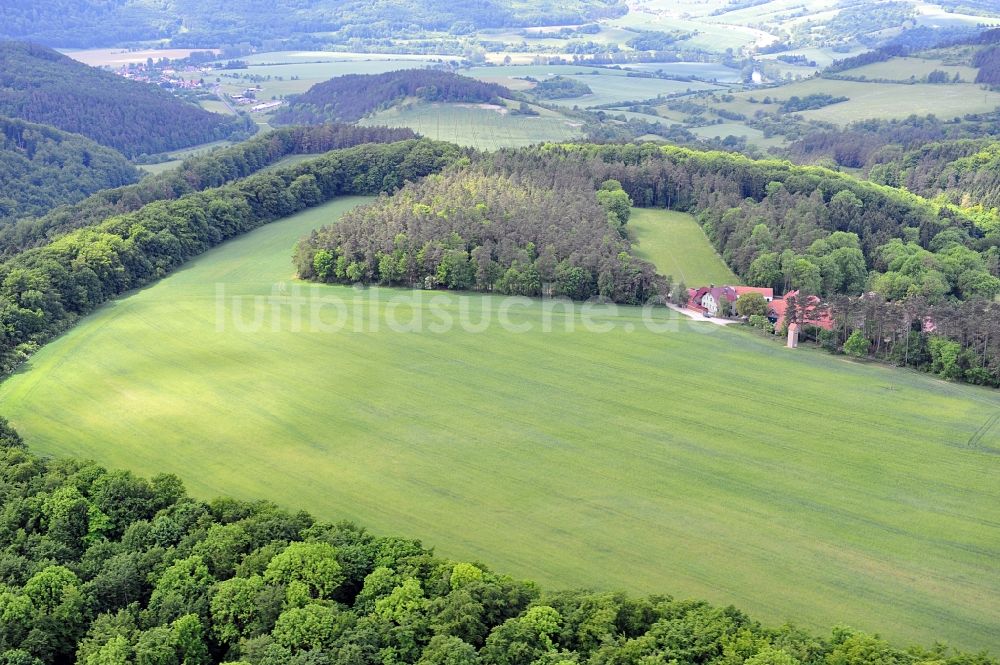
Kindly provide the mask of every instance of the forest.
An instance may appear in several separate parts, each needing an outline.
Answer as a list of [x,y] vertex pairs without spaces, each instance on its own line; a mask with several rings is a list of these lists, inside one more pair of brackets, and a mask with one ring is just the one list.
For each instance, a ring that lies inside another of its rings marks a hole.
[[85,65],[47,48],[20,42],[0,42],[0,114],[36,123],[50,125],[67,132],[81,134],[130,158],[145,154],[154,154],[226,138],[244,138],[256,131],[251,122],[243,118],[215,114],[183,101],[155,85],[125,79],[112,73]]
[[625,228],[632,203],[616,181],[607,181],[597,192],[590,181],[565,169],[554,171],[536,170],[510,174],[460,167],[406,186],[395,195],[351,212],[335,225],[325,227],[301,242],[295,254],[299,277],[331,282],[401,285],[483,291],[525,296],[553,295],[583,300],[596,295],[622,303],[643,304],[656,294],[667,295],[653,265],[631,256]]
[[256,136],[246,141],[185,160],[179,168],[146,177],[136,184],[100,191],[74,205],[65,205],[38,218],[28,219],[0,227],[0,256],[9,256],[50,241],[56,237],[78,228],[96,224],[111,216],[134,211],[149,203],[178,198],[183,195],[222,185],[246,177],[291,155],[312,154],[369,143],[387,143],[417,138],[411,130],[331,124],[321,126],[284,128]]
[[294,98],[287,108],[280,110],[272,119],[273,124],[282,125],[356,121],[377,110],[383,109],[410,97],[429,102],[499,103],[501,99],[515,96],[510,90],[497,84],[487,83],[449,72],[425,69],[408,69],[373,75],[344,75],[315,85],[306,92]]
[[449,561],[417,541],[397,536],[375,536],[353,522],[319,522],[307,513],[286,511],[269,502],[220,498],[205,502],[188,497],[179,478],[163,473],[149,479],[76,459],[42,460],[28,452],[16,432],[0,418],[0,481],[5,502],[0,522],[0,663],[21,665],[60,662],[82,665],[207,665],[211,663],[254,665],[382,665],[386,663],[433,665],[649,665],[653,663],[740,665],[998,665],[991,657],[954,651],[942,643],[898,649],[875,635],[840,626],[821,638],[793,625],[766,627],[737,609],[662,595],[636,599],[617,592],[553,591],[494,572],[482,563]]
[[[340,225],[323,229],[301,242],[295,257],[300,276],[331,282],[370,282],[479,290],[528,295],[547,293],[582,299],[597,296],[627,304],[669,294],[673,276],[657,277],[629,254],[627,217],[613,211],[619,206],[665,207],[694,213],[726,262],[747,284],[824,297],[841,326],[833,333],[808,330],[806,334],[838,351],[856,329],[887,341],[871,345],[874,353],[902,341],[906,363],[950,377],[992,385],[1000,385],[1000,308],[989,304],[1000,291],[1000,230],[993,216],[977,216],[966,210],[815,167],[796,167],[784,162],[751,160],[740,155],[648,145],[638,146],[555,145],[472,155],[473,163],[415,185],[352,214]],[[926,350],[942,339],[957,344],[958,358],[948,370],[929,353],[909,354],[909,343],[917,339]],[[870,323],[860,314],[870,302],[894,303],[880,309],[878,323]],[[594,204],[604,201],[606,220],[602,220]],[[976,310],[974,321],[952,313]],[[885,317],[892,315],[894,333],[890,335]],[[550,208],[573,210],[573,215],[561,215]],[[612,200],[621,187],[622,201]]]
[[3,372],[11,371],[41,345],[100,304],[124,292],[159,279],[189,259],[222,242],[271,221],[343,194],[373,194],[395,190],[408,181],[435,172],[456,159],[460,150],[451,144],[414,140],[387,144],[369,144],[337,151],[298,166],[261,173],[224,186],[189,194],[174,200],[155,201],[134,212],[113,216],[98,224],[79,229],[42,246],[19,254],[0,265],[0,366]]
[[258,0],[206,1],[183,0],[171,3],[150,3],[139,0],[115,0],[111,2],[95,3],[82,0],[55,0],[39,3],[29,0],[13,0],[6,3],[4,21],[0,29],[0,38],[26,39],[56,47],[92,47],[155,39],[169,39],[178,47],[217,47],[222,44],[236,44],[267,39],[283,39],[313,33],[349,32],[359,29],[381,36],[430,30],[448,31],[457,25],[467,25],[472,29],[485,28],[580,24],[598,18],[625,14],[625,6],[617,0],[570,0],[557,3],[540,3],[523,0],[394,0],[372,4],[358,0],[299,3],[278,9],[272,4]]
[[132,183],[139,179],[139,171],[120,154],[79,135],[66,133],[50,127],[7,118],[0,116],[0,228],[18,219],[41,214],[61,204],[74,203],[98,191]]

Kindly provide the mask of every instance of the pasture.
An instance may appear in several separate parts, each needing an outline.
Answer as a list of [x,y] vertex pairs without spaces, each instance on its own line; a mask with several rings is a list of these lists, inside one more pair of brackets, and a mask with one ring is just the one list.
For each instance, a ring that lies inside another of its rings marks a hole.
[[409,127],[423,136],[487,150],[508,147],[519,147],[549,141],[571,141],[582,137],[580,122],[544,109],[539,109],[540,116],[525,116],[502,112],[499,107],[465,104],[419,103],[414,105],[397,106],[364,119],[358,124],[367,125],[384,125],[394,127]]
[[[0,408],[38,454],[82,456],[147,474],[175,472],[197,496],[266,497],[327,519],[356,519],[375,531],[420,537],[444,556],[474,560],[555,587],[619,588],[732,603],[771,623],[790,619],[817,631],[842,621],[901,643],[941,638],[964,648],[1000,648],[1000,484],[1000,429],[983,429],[1000,407],[997,393],[874,364],[858,364],[805,348],[792,351],[754,334],[676,318],[666,310],[597,309],[465,294],[298,284],[292,280],[290,253],[296,239],[362,201],[345,198],[262,228],[211,251],[159,283],[107,305],[36,354],[23,370],[0,386]],[[640,232],[640,246],[649,256],[659,255],[653,233]]]
[[645,209],[635,208],[628,223],[637,256],[653,263],[660,274],[672,276],[675,282],[683,281],[688,287],[693,287],[711,284],[738,284],[739,280],[728,267],[709,242],[702,229],[690,214],[660,209]]

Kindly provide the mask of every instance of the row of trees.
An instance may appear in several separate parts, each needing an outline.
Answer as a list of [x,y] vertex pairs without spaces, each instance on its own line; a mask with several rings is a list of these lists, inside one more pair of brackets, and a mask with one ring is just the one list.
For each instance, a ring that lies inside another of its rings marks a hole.
[[422,665],[634,665],[672,662],[681,665],[998,665],[992,657],[955,652],[939,642],[932,648],[896,648],[875,636],[840,626],[824,639],[792,626],[765,627],[735,608],[662,596],[631,598],[619,592],[541,591],[537,585],[493,572],[484,564],[443,560],[417,541],[391,536],[374,536],[355,524],[318,522],[305,512],[287,512],[266,501],[246,502],[223,498],[205,503],[188,497],[178,477],[162,474],[149,479],[73,459],[44,460],[27,453],[14,431],[0,418],[0,464],[4,501],[0,526],[0,663],[24,665],[75,662],[79,665],[206,665],[225,662],[234,665],[375,665],[415,663]]
[[133,158],[145,153],[154,154],[235,136],[244,137],[254,133],[257,129],[249,118],[211,113],[196,105],[183,101],[155,85],[125,79],[112,73],[83,64],[48,48],[20,42],[0,42],[0,114],[55,127],[64,131],[80,134]]
[[933,303],[918,293],[893,301],[876,292],[870,292],[858,297],[840,296],[823,305],[835,322],[835,327],[828,331],[809,326],[799,311],[794,311],[778,325],[782,328],[794,320],[803,325],[804,334],[831,351],[862,358],[870,358],[935,374],[943,378],[1000,388],[1000,304],[991,300],[976,298],[960,302],[945,301]]
[[151,202],[175,199],[187,194],[222,185],[253,174],[292,154],[316,154],[366,143],[386,143],[417,138],[413,130],[329,124],[320,126],[284,128],[256,136],[246,141],[185,160],[179,168],[146,177],[136,184],[101,191],[74,205],[64,206],[43,216],[0,227],[0,255],[7,256],[47,242],[74,229],[96,224],[111,216],[134,211]]
[[499,103],[501,97],[510,98],[514,94],[505,87],[444,71],[427,69],[407,69],[372,75],[355,74],[339,76],[313,86],[309,90],[293,99],[289,106],[276,113],[271,121],[277,124],[313,124],[338,121],[356,121],[376,110],[386,108],[408,97],[416,97],[425,101],[442,102]]
[[665,283],[656,276],[654,266],[631,255],[625,227],[632,203],[617,181],[606,181],[598,192],[588,177],[565,170],[541,170],[512,174],[460,164],[443,174],[429,177],[371,205],[351,211],[335,224],[321,229],[301,241],[296,252],[296,265],[300,277],[328,282],[401,284],[429,288],[469,289],[535,297],[544,293],[578,299],[600,296],[618,302],[643,303],[656,293],[666,295]]
[[73,203],[97,191],[133,183],[139,178],[138,170],[120,154],[79,135],[66,133],[47,126],[29,123],[0,116],[0,227],[20,218],[42,214],[61,204]]
[[458,159],[459,149],[451,144],[413,140],[389,144],[370,144],[328,153],[318,159],[292,167],[258,174],[225,186],[187,195],[175,200],[157,201],[131,213],[111,217],[104,222],[69,233],[48,244],[19,254],[0,265],[0,369],[10,371],[39,345],[106,300],[160,278],[189,259],[222,242],[271,221],[342,194],[372,194],[393,191],[409,181],[439,170]]

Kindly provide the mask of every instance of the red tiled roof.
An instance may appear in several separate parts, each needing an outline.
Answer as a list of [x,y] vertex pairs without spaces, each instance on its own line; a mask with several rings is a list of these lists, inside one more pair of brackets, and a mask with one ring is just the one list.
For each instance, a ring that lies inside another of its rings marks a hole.
[[747,293],[760,293],[765,299],[770,300],[774,298],[773,288],[742,286],[734,286],[733,289],[738,296],[741,296]]

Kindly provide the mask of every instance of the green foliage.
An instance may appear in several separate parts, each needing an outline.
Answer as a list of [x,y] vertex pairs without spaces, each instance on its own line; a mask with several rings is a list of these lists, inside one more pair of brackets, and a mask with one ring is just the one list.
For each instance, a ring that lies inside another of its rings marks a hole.
[[[292,185],[309,177],[324,199],[347,193],[372,193],[394,189],[455,159],[457,149],[443,144],[413,141],[386,145],[370,145],[329,153],[315,161],[279,171],[262,173],[227,186],[181,197],[174,201],[158,201],[129,214],[112,217],[102,223],[65,235],[46,246],[18,255],[0,267],[0,320],[9,331],[0,341],[0,369],[8,371],[25,359],[24,344],[34,344],[61,331],[71,322],[113,296],[158,279],[192,257],[229,238],[313,204],[316,200],[314,187],[300,187],[297,191],[304,199],[292,197]],[[123,488],[108,484],[95,504],[110,519],[113,532],[131,517],[137,498],[121,504],[114,494]],[[311,274],[314,268],[311,255],[299,271]],[[122,477],[119,484],[132,482]]]
[[211,113],[195,105],[183,101],[155,85],[128,80],[115,74],[85,65],[49,49],[34,44],[6,42],[0,45],[0,114],[55,127],[65,131],[83,135],[101,144],[116,149],[128,157],[158,153],[216,140],[248,131],[243,119]]
[[349,122],[359,120],[374,111],[387,108],[409,97],[414,97],[430,102],[499,103],[501,97],[510,98],[514,93],[499,84],[487,83],[450,72],[425,69],[411,69],[394,71],[373,75],[354,74],[336,77],[313,86],[303,94],[296,96],[288,106],[275,114],[271,120],[272,124],[321,124],[327,122]]
[[119,154],[81,136],[62,132],[50,127],[0,117],[0,193],[0,225],[21,218],[39,215],[60,204],[74,203],[97,191],[121,186],[139,180],[138,171]]
[[[298,127],[271,131],[244,142],[185,160],[178,169],[145,178],[136,184],[98,192],[74,206],[65,206],[37,220],[26,220],[0,228],[0,252],[6,255],[44,243],[56,236],[81,227],[96,224],[112,216],[135,211],[143,206],[156,201],[177,199],[184,195],[217,187],[251,175],[289,155],[320,153],[367,143],[385,143],[416,138],[410,130],[342,125],[324,125],[316,127]],[[213,212],[219,216],[230,216],[228,223],[235,226],[241,213],[217,203]],[[309,197],[314,198],[315,192],[308,192]]]
[[536,98],[545,100],[574,98],[593,93],[589,86],[579,79],[557,75],[537,82],[531,91]]
[[[633,257],[622,234],[609,231],[608,218],[614,218],[617,228],[630,214],[630,197],[610,180],[594,197],[591,182],[542,171],[506,174],[500,169],[464,167],[408,185],[392,197],[347,214],[342,220],[303,239],[297,249],[299,276],[330,282],[370,282],[477,290],[527,296],[542,295],[543,285],[551,285],[556,294],[579,299],[599,295],[619,302],[642,303],[657,293],[661,283],[651,264]],[[328,266],[347,265],[343,276]]]
[[738,297],[735,306],[736,313],[742,317],[764,316],[767,312],[767,302],[763,295],[753,292],[749,292]]
[[463,34],[471,29],[545,25],[579,25],[598,18],[623,14],[627,9],[615,0],[566,0],[562,2],[541,4],[524,0],[392,0],[375,4],[353,0],[348,1],[320,0],[278,8],[251,0],[186,2],[163,5],[136,0],[122,0],[97,4],[80,0],[53,0],[40,6],[19,3],[8,8],[0,38],[28,39],[58,47],[93,47],[167,39],[175,46],[217,47],[221,45],[300,37],[316,44],[313,33],[324,33],[330,41],[345,43],[360,37],[387,38],[398,37],[401,29],[448,31]]
[[868,356],[869,344],[867,337],[859,330],[855,330],[844,344],[843,349],[846,354],[852,356],[859,358]]

